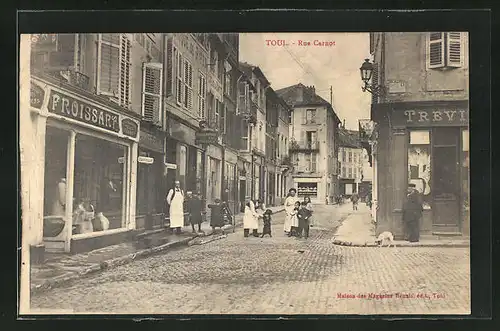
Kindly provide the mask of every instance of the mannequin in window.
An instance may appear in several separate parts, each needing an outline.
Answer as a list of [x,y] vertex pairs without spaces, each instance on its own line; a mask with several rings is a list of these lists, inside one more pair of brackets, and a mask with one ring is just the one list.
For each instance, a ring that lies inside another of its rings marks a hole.
[[55,191],[54,202],[53,201],[52,211],[52,215],[59,216],[64,216],[65,212],[66,189],[66,180],[65,178],[61,178],[57,184]]

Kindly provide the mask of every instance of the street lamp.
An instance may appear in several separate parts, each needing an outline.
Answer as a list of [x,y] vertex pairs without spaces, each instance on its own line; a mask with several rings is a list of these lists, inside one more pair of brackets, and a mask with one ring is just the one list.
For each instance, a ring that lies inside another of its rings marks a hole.
[[371,93],[371,94],[378,95],[381,91],[382,87],[378,85],[374,86],[370,86],[370,80],[372,79],[373,69],[373,64],[369,62],[371,61],[369,59],[365,59],[365,62],[361,65],[360,70],[361,78],[364,84],[365,85],[361,87],[363,92],[367,91]]

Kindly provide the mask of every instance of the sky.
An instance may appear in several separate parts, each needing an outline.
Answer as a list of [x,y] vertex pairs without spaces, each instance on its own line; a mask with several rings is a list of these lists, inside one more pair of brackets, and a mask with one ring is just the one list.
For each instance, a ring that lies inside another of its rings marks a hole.
[[[239,53],[240,61],[259,66],[275,90],[300,83],[307,86],[314,85],[318,94],[330,103],[330,85],[333,89],[333,106],[341,121],[345,120],[347,129],[358,130],[358,119],[366,119],[370,117],[371,94],[360,89],[362,85],[359,68],[366,58],[370,58],[369,49],[369,33],[240,33],[240,46]],[[272,40],[284,40],[286,46],[272,45]],[[323,46],[315,45],[315,40],[327,42],[330,46]]]

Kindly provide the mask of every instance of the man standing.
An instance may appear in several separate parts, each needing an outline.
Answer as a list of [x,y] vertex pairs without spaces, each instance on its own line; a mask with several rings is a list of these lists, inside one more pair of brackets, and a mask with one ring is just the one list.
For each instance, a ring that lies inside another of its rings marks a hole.
[[403,206],[403,223],[404,221],[406,239],[411,242],[419,242],[420,226],[420,220],[422,216],[423,210],[423,206],[421,198],[419,191],[415,187],[417,185],[410,183],[408,186],[408,191],[407,195],[406,200]]
[[174,189],[170,189],[167,198],[167,202],[169,206],[170,226],[171,229],[176,229],[176,233],[179,234],[181,233],[181,229],[184,225],[184,193],[180,186],[180,182],[175,180],[175,185]]

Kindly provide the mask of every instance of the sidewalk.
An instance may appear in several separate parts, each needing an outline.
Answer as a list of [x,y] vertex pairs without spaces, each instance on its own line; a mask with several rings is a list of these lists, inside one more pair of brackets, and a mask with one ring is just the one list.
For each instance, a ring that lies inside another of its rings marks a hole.
[[[337,230],[333,243],[337,245],[361,247],[373,247],[378,245],[375,242],[376,238],[375,233],[375,226],[371,219],[370,210],[364,203],[358,204],[358,211],[352,211],[352,206],[349,202],[348,206],[351,208],[352,213],[345,219]],[[441,237],[429,235],[429,236],[422,235],[419,242],[411,243],[407,241],[399,240],[394,241],[395,246],[400,247],[470,247],[470,241],[466,239],[460,238]]]
[[[182,231],[182,235],[167,234],[164,229],[146,231],[135,237],[138,240],[126,242],[85,253],[77,254],[52,254],[46,253],[46,259],[44,264],[40,265],[31,265],[31,291],[33,293],[59,286],[62,284],[96,272],[132,262],[133,260],[144,257],[181,246],[187,246],[192,239],[201,236],[209,236],[213,233],[208,221],[201,224],[204,234],[193,234],[191,226],[185,226]],[[235,228],[240,228],[243,224],[243,212],[235,216]],[[233,225],[227,225],[223,228],[227,235],[233,231]],[[280,212],[284,210],[283,206],[269,207],[275,213]]]

